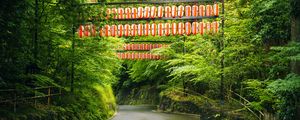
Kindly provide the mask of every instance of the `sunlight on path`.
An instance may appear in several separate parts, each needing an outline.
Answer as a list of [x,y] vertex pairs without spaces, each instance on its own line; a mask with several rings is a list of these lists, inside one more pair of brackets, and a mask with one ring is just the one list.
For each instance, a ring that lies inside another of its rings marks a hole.
[[138,106],[124,105],[120,105],[119,108],[119,110],[117,114],[112,120],[199,120],[199,116],[187,115],[171,114],[165,113],[161,113],[155,112],[152,110],[156,108],[152,106]]

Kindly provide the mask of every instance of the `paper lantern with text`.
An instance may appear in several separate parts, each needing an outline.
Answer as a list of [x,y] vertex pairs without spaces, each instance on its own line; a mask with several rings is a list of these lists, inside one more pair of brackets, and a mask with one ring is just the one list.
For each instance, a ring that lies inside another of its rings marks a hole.
[[151,26],[151,35],[154,36],[156,35],[157,27],[155,23],[152,23]]
[[208,34],[212,32],[212,27],[210,22],[206,22],[206,33]]
[[92,29],[91,34],[93,37],[96,37],[96,26],[95,25],[91,25]]
[[199,8],[199,16],[204,17],[205,15],[205,6],[204,5],[200,5]]
[[156,18],[157,10],[158,9],[154,6],[151,7],[150,17],[152,18]]
[[178,13],[177,8],[174,4],[172,7],[171,17],[172,15],[173,18],[177,17],[177,13],[178,15],[177,11]]
[[171,27],[170,23],[166,23],[164,24],[165,26],[164,25],[165,31],[165,35],[168,36],[169,36],[171,31]]
[[112,14],[114,19],[117,19],[118,18],[117,14],[118,10],[116,8],[112,8],[111,13]]
[[172,23],[172,35],[176,35],[177,33],[177,23]]
[[124,19],[124,9],[122,8],[118,8],[118,19]]
[[84,30],[84,35],[85,37],[89,37],[91,35],[90,30],[90,25],[85,25]]
[[146,6],[144,9],[144,18],[149,18],[150,16],[150,11],[151,11],[150,7]]
[[121,37],[123,36],[123,26],[124,25],[120,24],[118,26],[118,36]]
[[149,44],[145,44],[145,50],[149,50]]
[[219,29],[219,22],[215,21],[212,23],[213,32],[216,33],[218,33]]
[[125,24],[124,29],[124,33],[126,37],[129,36],[130,36],[131,27],[130,29],[131,26],[128,24]]
[[112,9],[107,8],[106,11],[106,16],[107,14],[106,19],[108,19],[110,18],[111,10]]
[[104,37],[105,35],[105,28],[99,28],[99,35],[100,37]]
[[214,14],[215,16],[219,16],[219,7],[218,3],[215,3],[214,6]]
[[139,54],[137,53],[133,54],[136,56],[134,58],[135,60],[139,58]]
[[105,35],[106,37],[110,36],[110,26],[109,25],[105,25],[104,27],[105,31]]
[[191,5],[190,7],[189,5],[185,7],[185,15],[186,17],[190,17],[191,15],[192,10]]
[[190,22],[186,22],[185,25],[185,33],[186,35],[190,35],[191,33],[191,28],[192,26]]
[[147,36],[149,35],[150,31],[150,24],[146,23],[144,26],[144,35]]
[[213,9],[212,5],[206,5],[206,16],[213,16]]
[[157,14],[158,18],[162,18],[163,16],[163,11],[164,13],[163,8],[164,7],[160,6],[158,8],[158,16]]
[[181,18],[184,14],[184,7],[185,6],[181,5],[179,6],[178,7],[178,17]]
[[125,59],[125,54],[123,53],[121,53],[121,58],[124,59]]
[[205,32],[205,23],[204,22],[200,22],[199,25],[199,32],[202,36]]
[[143,13],[144,15],[143,11],[143,7],[138,7],[137,19],[138,18],[143,18]]
[[143,35],[143,29],[144,31],[143,27],[143,24],[138,24],[138,35],[141,36]]
[[132,14],[131,9],[132,8],[125,8],[125,19],[130,19]]
[[180,22],[179,24],[178,22],[178,33],[179,35],[183,35],[184,31],[184,23]]
[[83,33],[84,29],[83,25],[80,25],[79,27],[78,34],[81,39],[83,37]]
[[111,36],[115,37],[117,33],[117,26],[116,25],[112,25],[111,28]]
[[165,17],[167,18],[171,17],[171,7],[170,6],[166,6],[165,9]]
[[193,22],[192,25],[192,34],[196,35],[198,32],[198,22]]
[[163,32],[164,28],[162,23],[159,23],[158,26],[158,34],[159,36],[163,36]]
[[192,16],[197,17],[198,15],[198,10],[199,12],[198,7],[197,5],[193,5],[192,8]]
[[132,8],[132,12],[131,10],[132,14],[132,18],[134,19],[138,18],[138,14],[137,16],[138,12],[137,8]]
[[137,34],[137,25],[136,24],[132,24],[131,27],[131,36],[136,36]]

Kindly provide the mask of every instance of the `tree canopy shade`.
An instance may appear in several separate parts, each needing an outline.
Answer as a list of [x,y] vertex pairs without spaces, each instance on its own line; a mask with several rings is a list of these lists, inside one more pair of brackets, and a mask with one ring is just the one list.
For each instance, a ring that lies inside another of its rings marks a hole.
[[[80,5],[84,0],[0,0],[0,6],[0,59],[0,119],[104,119],[108,119],[116,112],[116,101],[113,89],[118,98],[121,93],[128,94],[126,101],[134,98],[136,92],[149,103],[151,98],[158,98],[159,107],[164,109],[165,100],[174,106],[169,109],[186,110],[182,112],[191,112],[192,107],[186,109],[175,102],[189,102],[193,105],[205,110],[207,105],[202,103],[209,103],[211,109],[221,110],[220,101],[221,77],[223,74],[225,103],[223,107],[235,111],[240,108],[232,99],[241,99],[237,94],[250,102],[243,107],[253,110],[273,114],[279,119],[286,120],[295,120],[299,114],[300,83],[299,72],[300,51],[299,36],[299,0],[231,0],[225,1],[225,14],[220,14],[218,18],[211,18],[195,21],[199,23],[204,22],[221,21],[225,16],[224,37],[221,32],[213,34],[154,36],[141,36],[119,37],[80,37],[75,34],[80,25],[92,23],[100,28],[106,25],[115,25],[133,23],[147,24],[172,23],[187,23],[185,19],[176,20],[172,19],[165,19],[130,21],[120,21],[112,19],[106,19],[107,15],[105,10],[109,5],[105,2],[121,2],[119,1],[99,1],[90,5]],[[154,55],[164,56],[164,59],[156,60],[120,60],[116,55],[116,46],[135,43],[140,44],[150,44],[149,40],[159,44],[169,44],[164,47],[158,47],[148,52]],[[2,103],[2,100],[20,99],[26,97],[47,95],[46,91],[36,91],[37,87],[52,86],[59,89],[48,90],[52,93],[62,91],[62,95],[45,100],[44,98],[7,103]],[[163,6],[181,5],[186,6],[193,3],[177,3],[163,3]],[[146,6],[142,4],[135,5],[125,4],[130,7]],[[2,91],[14,88],[13,92]],[[212,112],[214,117],[221,116]],[[140,94],[146,91],[150,94]],[[148,6],[158,5],[149,3]],[[251,120],[251,116],[245,118]],[[110,4],[115,7],[119,5]],[[243,113],[247,117],[248,113]],[[221,117],[229,117],[225,115]]]

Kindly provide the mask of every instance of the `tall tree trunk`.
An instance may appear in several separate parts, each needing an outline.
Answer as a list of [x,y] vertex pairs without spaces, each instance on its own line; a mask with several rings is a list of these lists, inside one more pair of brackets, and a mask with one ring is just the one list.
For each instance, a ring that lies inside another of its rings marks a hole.
[[[292,13],[291,14],[291,40],[296,42],[300,42],[300,0],[291,0]],[[296,73],[300,75],[300,61],[293,61],[291,64],[291,66],[292,72]]]

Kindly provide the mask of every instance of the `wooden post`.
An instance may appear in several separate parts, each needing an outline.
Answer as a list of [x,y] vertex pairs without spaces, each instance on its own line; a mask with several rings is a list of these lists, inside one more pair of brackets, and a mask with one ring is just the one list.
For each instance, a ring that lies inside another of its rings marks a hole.
[[14,113],[16,113],[17,101],[17,95],[15,90],[14,95]]
[[48,105],[50,105],[51,95],[51,87],[48,87]]

